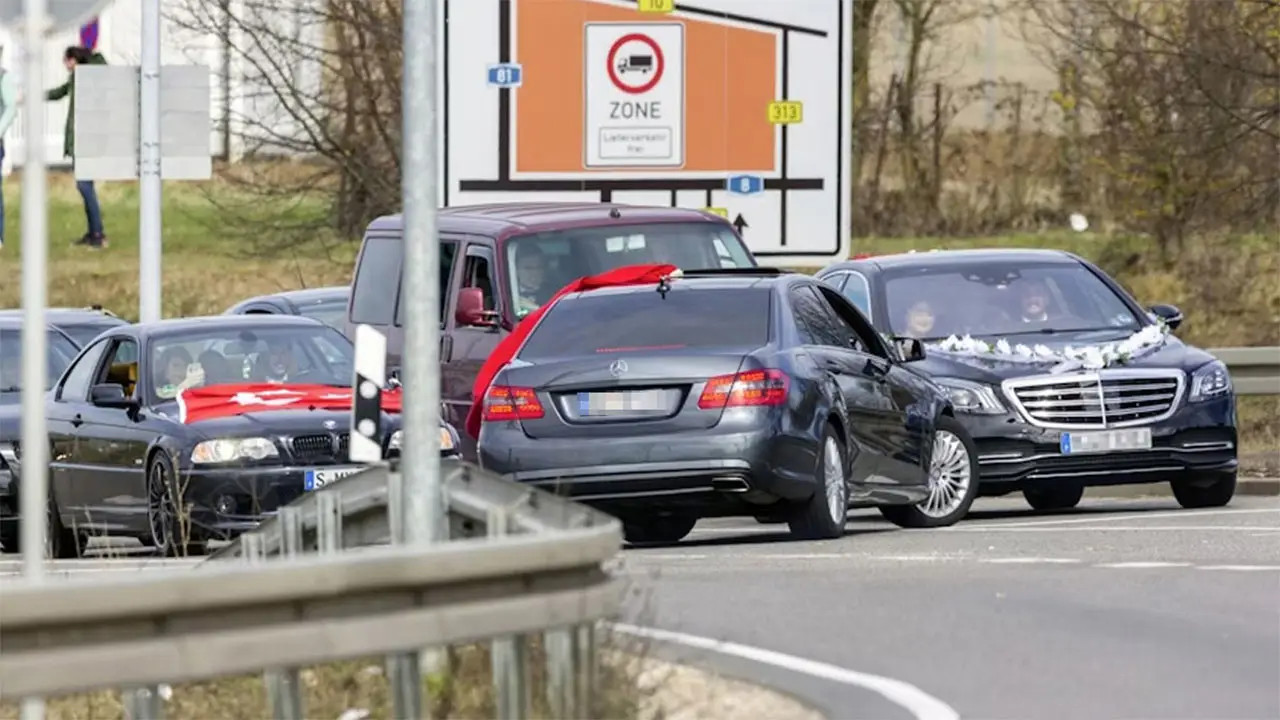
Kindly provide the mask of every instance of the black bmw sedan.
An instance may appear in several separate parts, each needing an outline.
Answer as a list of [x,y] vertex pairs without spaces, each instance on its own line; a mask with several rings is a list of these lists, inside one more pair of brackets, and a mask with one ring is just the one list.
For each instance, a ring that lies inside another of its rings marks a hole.
[[[75,556],[91,533],[133,536],[167,554],[199,551],[207,539],[223,539],[255,526],[260,520],[307,491],[315,490],[361,468],[348,460],[349,406],[321,405],[306,398],[325,386],[350,393],[354,348],[339,331],[312,319],[287,316],[220,316],[121,326],[104,333],[87,346],[55,383],[47,401],[50,451],[51,537],[56,555]],[[383,413],[381,442],[386,456],[399,454],[399,415]],[[204,400],[203,417],[186,397],[198,389]],[[211,413],[208,400],[224,388],[223,407]],[[245,384],[262,384],[279,390],[243,393]]]
[[922,514],[917,507],[954,473],[969,477],[976,471],[970,442],[954,417],[948,396],[924,376],[905,369],[916,356],[886,343],[845,298],[807,275],[755,268],[730,271],[696,271],[659,284],[599,289],[564,295],[545,313],[512,360],[496,376],[485,397],[478,449],[481,466],[515,480],[561,492],[620,517],[629,542],[676,542],[689,533],[699,518],[736,515],[789,523],[793,535],[816,539],[840,537],[850,503],[877,505],[888,519],[903,526],[944,525]]
[[981,494],[997,496],[1020,490],[1035,510],[1074,508],[1088,486],[1169,482],[1180,505],[1191,509],[1229,504],[1236,487],[1237,443],[1235,399],[1227,367],[1204,350],[1187,345],[1172,334],[1184,318],[1172,305],[1142,306],[1101,269],[1070,253],[1047,250],[960,250],[869,257],[831,265],[817,275],[864,311],[881,333],[915,337],[925,342],[927,359],[909,366],[943,386],[978,448]]

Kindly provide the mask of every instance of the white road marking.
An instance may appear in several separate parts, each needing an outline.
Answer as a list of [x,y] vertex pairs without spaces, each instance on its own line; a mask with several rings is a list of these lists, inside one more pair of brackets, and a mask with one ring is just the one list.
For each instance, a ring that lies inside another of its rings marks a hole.
[[996,564],[1072,564],[1081,563],[1082,560],[1075,558],[1051,558],[1029,557],[1006,557],[1002,558],[988,558],[978,560],[983,563]]
[[1184,531],[1269,532],[1280,533],[1280,528],[1271,528],[1263,526],[1139,526],[1073,527],[1016,527],[987,526],[944,529],[949,532],[987,533],[994,532],[1027,533],[1044,533],[1077,532],[1083,533],[1104,532],[1169,531],[1167,532]]
[[[1042,527],[1096,523],[1106,523],[1147,519],[1205,517],[1247,514],[1280,513],[1280,508],[1272,508],[1262,509],[1252,508],[1225,510],[1201,511],[1180,510],[1160,512],[1136,512],[1117,515],[1080,517],[1005,523],[969,524],[962,529],[968,530],[981,529],[988,530],[992,529],[1026,527]],[[960,528],[954,526],[950,528],[941,528],[941,532],[954,531]]]
[[1272,566],[1262,565],[1205,565],[1196,567],[1198,570],[1213,571],[1237,571],[1248,572],[1271,571],[1280,571],[1280,566],[1270,565]]
[[1099,563],[1093,567],[1119,569],[1149,569],[1162,568],[1191,567],[1193,563],[1185,562],[1147,561],[1140,561],[1136,562],[1127,562]]
[[855,671],[821,662],[766,649],[679,632],[615,623],[612,628],[622,633],[736,657],[794,672],[868,690],[877,694],[912,714],[918,720],[960,720],[957,711],[941,700],[904,681]]

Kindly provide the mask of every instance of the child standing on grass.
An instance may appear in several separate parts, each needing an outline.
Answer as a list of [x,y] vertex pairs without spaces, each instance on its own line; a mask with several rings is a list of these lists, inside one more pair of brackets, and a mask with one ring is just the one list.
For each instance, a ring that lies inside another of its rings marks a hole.
[[[68,80],[62,85],[47,92],[46,99],[53,102],[68,97],[68,107],[64,133],[64,156],[74,159],[75,68],[81,64],[91,64],[106,65],[106,60],[101,54],[88,48],[77,46],[68,46],[64,54],[64,65],[70,74]],[[100,208],[93,180],[76,180],[76,186],[83,200],[88,228],[88,232],[73,244],[99,249],[107,247],[107,239],[104,231]]]
[[[0,164],[3,164],[5,156],[5,148],[4,139],[7,132],[16,117],[17,107],[17,101],[15,85],[13,78],[4,67],[0,67]],[[4,243],[4,204],[2,176],[0,176],[0,248]],[[0,45],[0,56],[3,56],[3,47]]]

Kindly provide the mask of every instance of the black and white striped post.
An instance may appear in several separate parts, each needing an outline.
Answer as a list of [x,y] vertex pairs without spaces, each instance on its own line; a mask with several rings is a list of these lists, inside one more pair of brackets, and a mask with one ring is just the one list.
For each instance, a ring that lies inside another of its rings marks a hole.
[[383,461],[381,399],[386,380],[386,355],[387,337],[369,325],[357,325],[355,332],[355,353],[349,458],[353,462],[365,464],[375,464]]

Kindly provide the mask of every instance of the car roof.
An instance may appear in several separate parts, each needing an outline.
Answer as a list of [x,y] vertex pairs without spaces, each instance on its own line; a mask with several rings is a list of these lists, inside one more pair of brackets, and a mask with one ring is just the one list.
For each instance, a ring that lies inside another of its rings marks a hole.
[[[701,290],[748,289],[770,288],[777,285],[812,279],[809,275],[787,272],[776,274],[769,273],[770,268],[764,268],[765,272],[758,274],[751,274],[739,272],[720,274],[712,272],[673,279],[670,286],[672,291],[689,290],[693,289]],[[575,299],[583,296],[622,295],[640,293],[651,293],[656,291],[657,283],[635,285],[615,286],[599,288],[567,294],[563,299]]]
[[139,336],[157,336],[199,330],[217,331],[226,329],[253,328],[268,326],[281,327],[313,327],[328,328],[329,326],[313,318],[291,315],[271,315],[252,314],[248,315],[221,315],[166,319],[149,323],[138,323],[133,326]]
[[237,307],[252,302],[265,300],[271,298],[283,298],[295,304],[303,304],[343,299],[350,295],[350,286],[331,286],[318,288],[307,288],[278,292],[249,298],[238,303]]
[[[481,204],[450,207],[439,209],[438,226],[440,232],[498,236],[515,232],[533,233],[573,227],[583,227],[662,222],[707,222],[727,224],[723,218],[698,209],[674,207],[648,207],[613,203],[557,202],[521,202]],[[401,214],[379,217],[368,226],[368,231],[401,231],[403,227]]]
[[[54,307],[46,309],[46,321],[51,324],[76,323],[100,323],[120,325],[129,324],[128,321],[102,310],[87,308]],[[24,314],[24,309],[2,309],[0,313],[0,317],[7,318],[21,318]]]
[[1017,262],[1074,264],[1080,260],[1069,252],[1053,249],[995,248],[941,250],[922,252],[907,252],[873,256],[868,258],[840,262],[825,270],[862,266],[869,264],[881,269],[888,269],[908,267],[927,267],[934,264],[952,264],[957,262],[979,264],[990,262]]

